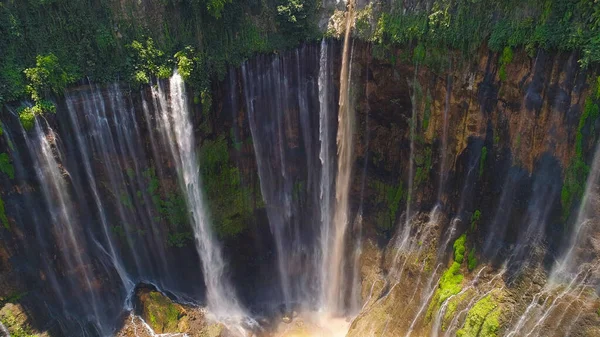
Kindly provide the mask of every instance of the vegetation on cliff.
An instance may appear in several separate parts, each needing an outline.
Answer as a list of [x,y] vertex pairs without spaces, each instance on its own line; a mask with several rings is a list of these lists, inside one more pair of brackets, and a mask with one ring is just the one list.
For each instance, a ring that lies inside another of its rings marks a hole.
[[10,303],[4,307],[0,311],[0,322],[5,326],[12,337],[38,337],[39,335],[34,332],[26,321],[26,316],[22,310],[20,306]]
[[566,221],[577,201],[581,199],[584,193],[586,178],[590,170],[589,165],[586,164],[584,150],[588,148],[586,141],[587,140],[596,138],[595,133],[596,133],[595,126],[596,121],[600,115],[600,108],[595,99],[589,97],[585,103],[584,109],[580,117],[576,132],[575,145],[575,154],[565,172],[564,179],[564,183],[561,192],[561,200],[563,208],[563,220]]
[[444,63],[448,61],[442,49],[449,48],[463,51],[466,57],[485,44],[493,51],[502,53],[502,64],[508,64],[512,58],[512,48],[523,48],[533,55],[537,48],[564,51],[581,50],[580,63],[584,67],[600,61],[600,4],[585,0],[572,1],[568,0],[539,0],[524,2],[516,0],[503,1],[461,0],[457,1],[437,0],[431,6],[415,5],[419,3],[394,2],[378,19],[373,40],[385,47],[389,47],[396,44],[405,45],[415,42],[425,50],[424,57],[425,64]]
[[461,266],[464,260],[464,256],[466,249],[465,245],[467,238],[465,233],[456,239],[453,245],[454,258],[450,266],[442,275],[439,282],[438,287],[435,292],[428,308],[427,317],[429,320],[436,313],[443,303],[451,297],[460,293],[462,289],[462,284],[464,277],[461,271]]
[[255,195],[253,190],[242,183],[239,169],[230,162],[228,145],[227,140],[223,135],[214,140],[205,140],[201,148],[200,164],[202,179],[205,190],[213,224],[215,231],[220,238],[234,237],[244,231],[252,220],[256,200],[262,200],[261,195]]
[[500,326],[499,322],[501,313],[501,308],[499,302],[499,295],[496,293],[491,293],[480,300],[469,310],[464,324],[462,328],[456,332],[456,337],[496,337]]
[[223,76],[229,64],[238,64],[245,58],[257,52],[267,52],[291,46],[316,34],[314,15],[318,6],[317,0],[280,0],[258,1],[223,0],[155,0],[142,2],[131,0],[24,0],[0,2],[0,68],[0,104],[21,99],[29,94],[35,103],[60,93],[68,84],[85,79],[99,82],[126,80],[133,84],[149,82],[151,76],[162,77],[170,74],[175,62],[175,53],[186,49],[196,60],[192,83],[205,86],[211,78]]

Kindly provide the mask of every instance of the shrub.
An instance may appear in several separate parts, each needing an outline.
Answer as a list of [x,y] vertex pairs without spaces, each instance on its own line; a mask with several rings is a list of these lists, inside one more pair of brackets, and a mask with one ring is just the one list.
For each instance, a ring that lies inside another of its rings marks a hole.
[[464,255],[466,250],[465,246],[466,242],[466,234],[462,234],[454,243],[453,245],[454,253],[454,261],[460,265],[464,260]]
[[51,93],[58,94],[62,94],[68,84],[72,83],[74,80],[73,76],[69,75],[60,64],[58,58],[53,54],[51,53],[46,55],[38,55],[36,59],[36,67],[25,69],[24,72],[29,83],[26,88],[32,99],[36,102],[40,101],[46,97]]
[[475,254],[476,254],[475,248],[473,247],[470,251],[468,255],[468,261],[467,266],[469,270],[470,271],[474,270],[477,266],[478,262],[477,258]]
[[506,73],[506,66],[512,62],[513,56],[513,52],[511,47],[507,46],[505,46],[502,53],[499,64],[500,62],[499,76],[500,80],[505,81],[507,76]]
[[7,153],[0,153],[0,172],[4,173],[10,177],[10,179],[14,179],[14,168],[10,161],[10,159]]
[[471,218],[471,231],[475,231],[476,228],[481,217],[481,213],[480,210],[475,210]]
[[145,40],[145,44],[135,40],[128,46],[131,52],[130,56],[133,61],[133,82],[139,85],[149,83],[151,77],[154,76],[158,78],[168,78],[172,73],[172,66],[168,57],[166,57],[164,52],[155,46],[154,40],[151,37]]
[[575,154],[565,172],[563,186],[561,192],[561,200],[563,215],[563,221],[566,221],[576,201],[580,200],[583,195],[585,188],[585,183],[590,169],[584,160],[584,131],[593,135],[593,123],[597,120],[600,115],[600,107],[589,97],[585,103],[584,109],[580,118],[576,132],[575,149]]
[[482,177],[484,170],[487,158],[488,151],[486,146],[484,146],[481,151],[481,154],[479,164],[479,177]]
[[5,210],[4,202],[0,197],[0,221],[6,229],[8,229],[10,228],[10,224],[6,215]]
[[56,109],[55,105],[51,102],[43,100],[40,100],[30,107],[23,107],[18,110],[19,118],[24,129],[28,131],[32,129],[34,125],[35,121],[35,116],[40,115],[44,113],[55,113]]
[[238,235],[247,229],[247,225],[254,211],[253,200],[261,200],[261,195],[242,183],[240,170],[230,163],[229,152],[229,146],[226,137],[223,135],[214,140],[205,140],[200,149],[200,168],[209,208],[213,218],[212,222],[216,233],[220,238],[228,238]]

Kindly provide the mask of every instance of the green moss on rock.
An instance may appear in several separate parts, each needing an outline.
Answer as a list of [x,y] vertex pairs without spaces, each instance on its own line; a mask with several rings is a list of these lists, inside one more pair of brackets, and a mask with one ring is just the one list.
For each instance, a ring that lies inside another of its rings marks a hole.
[[263,200],[259,193],[255,194],[251,188],[243,184],[240,170],[230,163],[229,146],[227,138],[223,135],[214,140],[205,140],[200,150],[200,164],[203,182],[216,234],[221,238],[233,237],[243,232],[247,228],[247,224],[252,220],[254,209],[254,200]]
[[472,297],[473,290],[469,290],[462,293],[456,296],[455,296],[448,300],[448,304],[445,311],[442,323],[442,330],[446,330],[448,323],[453,319],[457,309],[466,299]]
[[157,291],[153,291],[146,289],[138,290],[138,299],[139,309],[141,316],[150,326],[156,333],[173,333],[184,332],[187,326],[186,321],[187,315],[184,309],[179,305],[172,302],[169,298]]
[[501,313],[501,307],[499,303],[500,296],[492,293],[479,300],[469,311],[465,322],[462,328],[458,330],[456,336],[459,337],[496,337],[500,326],[499,320]]
[[478,263],[478,262],[477,258],[475,254],[476,254],[475,248],[472,248],[469,253],[468,258],[467,266],[468,266],[469,271],[471,271],[475,269]]
[[446,300],[452,296],[458,294],[462,289],[462,282],[464,277],[461,273],[460,268],[461,266],[458,262],[454,261],[450,267],[445,271],[441,278],[437,289],[429,306],[427,313],[427,318],[431,319],[433,313],[437,311]]
[[454,253],[454,261],[458,263],[460,266],[464,260],[464,256],[466,249],[465,245],[466,243],[466,234],[463,234],[455,241],[453,245]]

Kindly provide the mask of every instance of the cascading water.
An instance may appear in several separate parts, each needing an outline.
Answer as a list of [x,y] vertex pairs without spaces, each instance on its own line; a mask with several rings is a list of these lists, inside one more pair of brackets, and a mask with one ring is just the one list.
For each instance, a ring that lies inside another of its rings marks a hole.
[[181,187],[186,197],[186,202],[190,211],[190,216],[193,227],[196,246],[202,262],[202,268],[207,290],[207,299],[209,311],[220,320],[234,319],[239,321],[247,317],[237,300],[235,293],[225,276],[226,265],[219,246],[210,228],[208,214],[202,194],[202,189],[199,166],[195,148],[196,147],[192,124],[189,115],[189,111],[185,85],[181,76],[176,71],[171,78],[169,90],[170,96],[170,106],[168,110],[162,110],[164,134],[168,135],[173,156],[178,169]]
[[[320,191],[320,201],[321,239],[320,283],[321,289],[320,300],[324,301],[326,297],[325,286],[327,284],[328,268],[327,260],[330,254],[330,240],[331,230],[330,228],[332,212],[332,185],[334,174],[334,161],[332,155],[333,150],[332,147],[330,118],[331,114],[329,110],[330,106],[329,102],[332,77],[331,60],[330,54],[331,49],[324,38],[321,44],[319,71],[319,129],[320,151],[319,156],[321,164]],[[323,302],[319,305],[324,306]]]
[[570,280],[583,270],[587,270],[593,275],[591,278],[591,285],[597,287],[600,282],[600,257],[589,253],[591,250],[590,246],[594,244],[593,238],[597,232],[600,201],[600,146],[597,144],[591,167],[590,172],[587,178],[586,187],[577,215],[573,232],[568,244],[566,252],[554,265],[551,274],[550,279],[555,282]]
[[319,121],[312,112],[315,106],[310,104],[318,98],[319,89],[315,64],[319,61],[318,48],[307,46],[297,53],[274,56],[265,56],[244,64],[241,68],[245,100],[260,182],[260,187],[265,204],[270,228],[274,238],[282,302],[288,311],[296,304],[312,306],[317,299],[318,285],[313,282],[319,273],[314,263],[319,246],[315,242],[319,219],[327,214],[319,214],[319,194],[329,185],[318,185],[326,172],[316,174],[318,167],[310,163],[318,163],[321,149],[314,145],[319,139]]
[[326,263],[328,270],[325,282],[325,311],[335,314],[340,314],[344,309],[345,281],[344,276],[345,256],[345,240],[349,223],[349,198],[353,159],[353,138],[354,116],[350,99],[350,63],[351,45],[350,36],[353,20],[353,9],[354,4],[350,1],[346,15],[346,25],[341,66],[337,142],[337,173],[335,183],[335,198],[336,202],[331,225],[331,238],[330,243],[331,247],[329,253],[326,257]]
[[[52,230],[52,234],[60,245],[60,253],[61,257],[56,268],[71,271],[78,271],[76,277],[69,278],[66,285],[58,280],[58,275],[51,275],[53,287],[57,296],[67,312],[73,310],[84,310],[86,319],[90,320],[98,328],[101,335],[106,336],[110,335],[110,327],[105,324],[107,318],[99,295],[94,288],[94,278],[90,256],[90,252],[86,248],[84,235],[76,223],[77,216],[67,183],[69,175],[64,169],[61,162],[63,158],[56,133],[46,124],[47,134],[42,127],[43,120],[36,120],[32,137],[25,135],[26,141],[31,152],[37,177],[41,181],[43,196],[49,212]],[[77,307],[69,309],[70,298],[77,298]]]

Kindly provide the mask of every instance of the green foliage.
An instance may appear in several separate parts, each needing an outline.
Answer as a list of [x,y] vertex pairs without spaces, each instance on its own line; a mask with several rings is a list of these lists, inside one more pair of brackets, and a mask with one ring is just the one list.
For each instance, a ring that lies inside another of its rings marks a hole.
[[144,84],[149,83],[152,76],[159,78],[168,78],[171,74],[170,60],[166,57],[164,52],[156,47],[152,38],[148,38],[144,44],[134,40],[129,46],[131,51],[130,56],[133,61],[133,82],[139,84]]
[[441,278],[437,289],[430,303],[427,313],[427,318],[430,319],[435,311],[437,311],[446,300],[452,296],[458,294],[462,289],[462,282],[464,277],[460,271],[461,264],[454,260],[451,265],[443,274]]
[[470,251],[468,255],[468,261],[467,266],[469,271],[470,271],[474,270],[477,266],[478,262],[476,255],[476,251],[474,247],[470,250]]
[[359,39],[366,40],[371,40],[373,36],[373,30],[374,28],[371,22],[374,18],[373,4],[370,3],[362,9],[356,10],[355,15],[355,24],[354,33]]
[[68,74],[60,64],[58,58],[53,54],[51,53],[47,55],[38,55],[36,59],[36,67],[25,69],[24,72],[29,83],[26,88],[27,91],[35,102],[41,101],[43,98],[48,96],[51,92],[55,94],[62,94],[68,84],[74,81],[73,76]]
[[280,27],[286,35],[292,36],[298,39],[303,39],[309,37],[315,29],[314,24],[312,21],[317,5],[317,1],[313,0],[278,0],[277,13]]
[[486,162],[487,158],[488,151],[486,146],[484,146],[481,151],[481,154],[479,164],[479,177],[482,177],[484,172]]
[[501,308],[496,295],[492,293],[479,300],[469,311],[464,324],[462,328],[456,332],[457,337],[493,337],[497,336],[500,324],[499,320],[501,312]]
[[388,231],[392,229],[395,223],[398,211],[402,201],[405,196],[406,191],[404,190],[402,182],[401,182],[396,186],[377,180],[371,180],[370,185],[376,192],[376,197],[374,201],[378,208],[376,224],[377,228],[382,231]]
[[506,72],[506,66],[512,62],[513,56],[513,52],[511,47],[510,46],[506,46],[503,50],[502,54],[499,61],[500,64],[499,75],[500,80],[505,81],[507,77]]
[[221,16],[225,6],[227,3],[231,3],[232,0],[209,0],[207,3],[207,8],[211,15],[218,19],[218,18],[222,17]]
[[449,299],[443,319],[442,324],[442,330],[444,331],[447,329],[447,325],[453,318],[459,305],[469,296],[471,295],[472,290],[466,290],[465,292],[457,294],[457,295]]
[[[158,215],[155,219],[165,224],[168,230],[167,239],[167,245],[171,247],[176,247],[180,248],[184,247],[193,240],[193,233],[189,223],[189,211],[185,199],[178,190],[171,191],[163,188],[153,168],[149,168],[142,172],[142,174],[147,184],[145,192],[149,195],[151,200]],[[139,202],[144,204],[143,193],[139,190],[136,194]]]
[[575,148],[575,155],[565,172],[563,186],[561,192],[561,201],[563,213],[563,221],[567,219],[574,205],[583,195],[585,188],[585,184],[590,168],[585,162],[584,157],[584,132],[586,129],[589,134],[594,134],[593,125],[600,115],[600,107],[591,98],[587,98],[584,109],[580,118],[576,133]]
[[462,282],[464,277],[460,270],[463,262],[466,249],[466,234],[462,234],[459,238],[456,239],[453,245],[454,259],[451,265],[443,274],[441,278],[437,289],[430,303],[427,313],[427,318],[430,319],[433,313],[439,309],[444,302],[452,296],[459,294],[462,289]]
[[10,224],[6,215],[5,210],[4,202],[0,197],[0,221],[2,224],[6,229],[10,229]]
[[433,99],[428,89],[425,100],[424,114],[423,115],[422,128],[423,132],[426,132],[429,126],[429,123],[431,115],[431,107]]
[[[61,89],[66,79],[67,84],[77,80],[89,79],[97,83],[119,80],[126,80],[133,84],[148,83],[152,77],[164,78],[170,75],[176,60],[183,69],[183,60],[173,56],[187,46],[194,50],[191,60],[195,69],[185,79],[199,93],[213,79],[222,79],[230,65],[238,65],[248,57],[258,52],[265,53],[297,45],[302,40],[316,36],[316,22],[317,0],[288,1],[278,0],[268,1],[196,0],[168,0],[152,1],[151,5],[135,0],[110,1],[104,0],[20,0],[1,2],[0,7],[0,103],[24,99],[28,85],[24,70],[33,69],[27,73],[33,81],[32,90],[41,98],[53,89]],[[281,16],[273,2],[283,6]],[[59,67],[51,67],[58,63]]]
[[416,169],[414,179],[414,185],[419,186],[427,181],[430,171],[432,167],[432,150],[430,146],[425,146],[422,154],[418,153],[415,157],[415,161]]
[[454,261],[460,265],[464,260],[464,255],[466,250],[465,246],[466,242],[466,234],[462,234],[458,239],[456,239],[453,245],[454,257]]
[[[600,12],[598,3],[586,0],[558,0],[554,1],[536,0],[525,2],[516,0],[500,1],[453,1],[442,0],[434,1],[428,10],[419,9],[407,9],[398,2],[387,12],[381,15],[373,40],[385,46],[396,45],[408,45],[413,41],[418,41],[417,48],[423,51],[422,45],[429,53],[429,49],[453,49],[471,53],[486,43],[492,51],[503,52],[499,74],[503,81],[506,77],[506,67],[510,62],[512,49],[520,47],[532,53],[538,48],[563,51],[579,49],[583,51],[580,64],[585,67],[600,60]],[[419,50],[419,56],[424,54]]]
[[424,62],[426,57],[426,53],[425,46],[421,43],[420,43],[414,48],[413,55],[413,62],[416,64],[420,64]]
[[41,100],[36,102],[33,106],[29,107],[22,107],[18,109],[19,118],[24,129],[28,131],[34,127],[35,120],[35,116],[40,115],[44,113],[55,113],[56,109],[55,105],[51,102],[45,100]]
[[14,179],[14,174],[15,174],[13,165],[11,164],[10,159],[7,153],[0,153],[0,172],[4,173],[10,177],[10,179]]
[[38,337],[38,335],[33,333],[31,328],[27,324],[22,322],[22,320],[18,319],[12,311],[8,310],[1,318],[0,316],[0,322],[9,330],[10,336],[15,337]]
[[[154,212],[152,215],[155,222],[164,226],[166,233],[166,244],[171,247],[183,248],[193,240],[193,233],[189,223],[189,213],[186,202],[178,189],[172,190],[166,188],[162,186],[153,168],[149,168],[141,172],[145,185],[145,190],[138,190],[131,194],[123,190],[118,197],[120,204],[130,211],[136,210],[136,205],[144,206],[149,206]],[[128,224],[112,226],[111,231],[120,238],[124,238],[128,235],[137,235],[141,236],[145,235],[145,231],[134,228]],[[136,172],[128,168],[126,172],[130,179],[134,179]],[[146,205],[147,201],[151,205]]]
[[260,199],[260,195],[254,195],[253,191],[242,183],[239,169],[230,163],[229,148],[226,137],[223,135],[214,140],[205,140],[200,149],[200,166],[203,184],[205,189],[209,208],[211,212],[215,231],[220,238],[233,237],[245,231],[254,211],[253,200]]
[[472,232],[476,230],[478,224],[481,217],[481,211],[479,210],[475,210],[475,211],[472,215],[471,220],[471,224],[470,228]]

